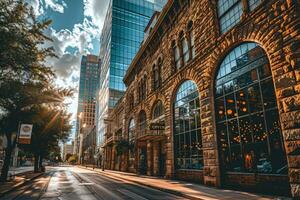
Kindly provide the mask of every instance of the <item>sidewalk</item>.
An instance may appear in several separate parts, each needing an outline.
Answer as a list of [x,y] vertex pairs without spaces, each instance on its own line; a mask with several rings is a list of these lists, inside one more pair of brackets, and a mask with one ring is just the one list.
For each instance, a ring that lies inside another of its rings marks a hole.
[[79,167],[90,170],[98,172],[98,173],[113,179],[120,180],[124,180],[132,182],[138,184],[146,186],[178,195],[189,199],[212,200],[220,199],[225,200],[242,200],[240,199],[254,200],[285,199],[285,200],[290,198],[282,198],[269,196],[265,195],[261,195],[245,192],[236,191],[232,190],[228,190],[213,188],[193,183],[190,183],[182,181],[174,180],[162,179],[154,177],[146,176],[142,176],[131,173],[122,172],[118,171],[107,170],[103,171],[97,168],[93,169],[89,167],[87,168],[83,166],[79,166]]
[[23,167],[10,167],[9,172],[10,173],[14,174],[14,175],[26,172],[33,171],[34,169],[34,167],[32,166],[25,166]]
[[35,173],[31,171],[24,171],[21,173],[17,173],[15,176],[14,180],[8,182],[2,183],[0,183],[0,197],[1,197],[13,190],[23,185],[27,182],[36,178],[42,174],[43,173]]

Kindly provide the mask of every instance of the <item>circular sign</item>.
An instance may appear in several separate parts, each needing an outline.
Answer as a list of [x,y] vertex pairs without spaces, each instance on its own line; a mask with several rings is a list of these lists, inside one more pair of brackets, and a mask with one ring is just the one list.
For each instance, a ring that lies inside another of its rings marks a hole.
[[23,132],[30,132],[31,131],[31,127],[29,126],[23,126],[22,129]]

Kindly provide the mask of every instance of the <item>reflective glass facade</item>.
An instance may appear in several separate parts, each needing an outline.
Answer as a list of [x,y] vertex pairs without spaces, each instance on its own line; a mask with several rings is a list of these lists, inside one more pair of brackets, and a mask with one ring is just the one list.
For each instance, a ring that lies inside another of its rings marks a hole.
[[176,94],[176,98],[174,104],[174,147],[175,165],[176,169],[203,169],[203,161],[202,138],[201,133],[200,114],[200,110],[199,95],[196,84],[192,81],[189,80],[184,82],[179,88]]
[[166,1],[162,0],[157,0],[153,1],[147,0],[111,0],[107,13],[101,37],[100,57],[102,61],[101,69],[100,86],[98,97],[98,116],[97,129],[98,135],[97,142],[99,146],[103,141],[103,137],[105,130],[105,125],[103,120],[106,118],[109,108],[113,108],[124,93],[126,88],[123,82],[123,78],[129,65],[137,52],[144,37],[144,30],[155,10],[156,11],[160,11],[164,5]]
[[[81,128],[84,123],[87,127],[91,127],[95,125],[96,102],[96,97],[99,80],[100,66],[100,62],[97,56],[92,55],[82,56],[80,71],[79,93],[78,100],[77,116],[76,131],[76,135],[80,134],[79,133],[79,125]],[[79,113],[81,116],[81,118],[79,118]]]
[[263,49],[255,43],[244,43],[231,51],[225,58],[221,65],[217,76],[216,85],[216,97],[215,101],[217,126],[217,133],[219,140],[222,164],[223,168],[228,171],[248,172],[259,173],[269,173],[282,174],[287,173],[287,167],[286,158],[283,145],[282,136],[276,99],[269,61]]

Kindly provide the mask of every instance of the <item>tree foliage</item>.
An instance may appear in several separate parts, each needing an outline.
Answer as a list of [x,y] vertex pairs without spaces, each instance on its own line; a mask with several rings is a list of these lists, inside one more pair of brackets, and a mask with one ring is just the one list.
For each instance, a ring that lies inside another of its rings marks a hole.
[[66,111],[65,98],[72,96],[73,91],[69,89],[57,87],[54,83],[55,75],[52,70],[51,66],[47,66],[46,61],[47,57],[56,57],[52,47],[46,49],[44,43],[52,41],[44,33],[50,24],[52,20],[46,20],[40,21],[36,19],[33,9],[26,4],[23,0],[0,0],[0,102],[0,133],[5,135],[8,143],[5,152],[5,158],[1,173],[0,181],[5,181],[7,176],[11,154],[16,143],[11,136],[18,131],[18,126],[20,122],[33,124],[32,144],[23,148],[40,157],[44,157],[53,152],[58,153],[58,140],[65,140],[70,128],[69,124],[70,116]]
[[50,67],[45,65],[45,60],[48,56],[53,57],[55,56],[53,47],[43,49],[42,45],[47,41],[52,40],[44,34],[44,30],[46,30],[51,23],[51,20],[38,21],[34,14],[33,8],[28,6],[27,4],[22,1],[10,0],[0,0],[0,57],[0,84],[6,81],[17,80],[25,82],[34,80],[35,81],[45,81],[54,75],[54,74]]

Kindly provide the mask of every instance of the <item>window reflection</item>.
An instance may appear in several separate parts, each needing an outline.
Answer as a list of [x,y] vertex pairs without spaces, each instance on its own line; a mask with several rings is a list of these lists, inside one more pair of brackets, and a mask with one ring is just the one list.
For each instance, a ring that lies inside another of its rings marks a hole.
[[241,0],[219,0],[218,3],[218,14],[219,16],[221,33],[224,33],[228,31],[228,30],[239,22],[243,12],[243,8],[242,10],[243,5]]
[[[135,136],[135,124],[134,119],[130,119],[128,128],[128,132],[129,142],[132,144],[136,143],[134,142]],[[129,151],[129,168],[134,168],[135,158],[135,151]]]
[[247,8],[247,10],[252,11],[263,1],[261,0],[247,0],[245,5],[243,0],[218,0],[217,10],[219,19],[220,26],[220,30],[222,34],[226,32],[238,23],[241,19],[243,12],[243,7]]
[[196,84],[191,81],[185,81],[179,88],[176,94],[176,99],[174,103],[174,141],[175,155],[176,169],[203,169],[202,141],[200,127],[200,114],[199,95]]
[[[237,47],[226,56],[220,67],[216,81],[216,97],[215,102],[217,126],[217,130],[221,153],[222,163],[225,169],[229,171],[234,171],[260,173],[273,173],[282,174],[287,173],[286,161],[282,139],[275,93],[268,60],[262,49],[254,43],[246,43]],[[236,63],[232,65],[229,63]]]

